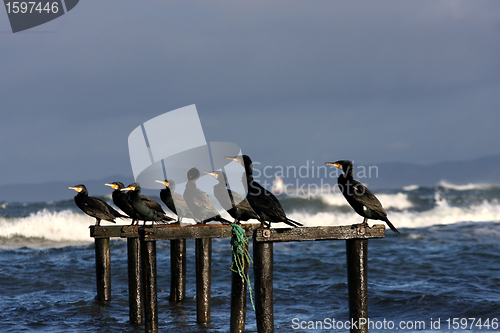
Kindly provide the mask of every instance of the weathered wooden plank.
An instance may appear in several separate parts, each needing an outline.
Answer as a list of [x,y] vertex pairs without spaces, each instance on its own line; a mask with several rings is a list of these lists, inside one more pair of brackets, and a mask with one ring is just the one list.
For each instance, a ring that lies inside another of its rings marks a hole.
[[307,227],[275,229],[257,229],[254,235],[256,242],[279,242],[302,241],[329,240],[365,239],[374,238],[385,238],[384,225],[375,225],[371,227],[367,227],[360,225],[353,225],[351,226],[335,226],[313,227]]
[[139,229],[144,226],[139,226],[135,225],[133,226],[129,225],[123,226],[124,225],[97,226],[93,225],[89,227],[90,229],[90,237],[97,238],[109,238],[113,237],[124,238],[139,238]]
[[[298,241],[362,239],[377,238],[385,238],[384,225],[375,225],[371,227],[366,227],[361,225],[343,226],[303,227],[297,228],[259,229],[259,224],[245,224],[241,226],[246,230],[246,236],[253,236],[253,230],[258,229],[255,236],[258,242],[279,242]],[[216,224],[196,224],[198,225],[180,227],[179,225],[143,226],[90,226],[90,236],[96,238],[110,238],[114,237],[123,238],[132,238],[139,237],[139,229],[144,228],[145,232],[144,236],[146,240],[161,240],[184,239],[207,238],[227,238],[232,237],[232,230],[231,226]]]
[[[185,239],[210,238],[227,238],[232,237],[232,227],[228,225],[214,224],[197,224],[197,225],[181,227],[179,226],[159,226],[149,227],[147,225],[144,229],[144,239],[149,241],[158,240]],[[260,224],[246,224],[241,226],[245,229],[247,237],[253,235],[253,230],[258,228]]]

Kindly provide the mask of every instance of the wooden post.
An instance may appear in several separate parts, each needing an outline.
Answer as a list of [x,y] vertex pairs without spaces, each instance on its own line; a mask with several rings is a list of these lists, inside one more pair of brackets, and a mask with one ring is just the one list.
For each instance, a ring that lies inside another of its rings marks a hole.
[[170,240],[171,271],[171,279],[170,302],[176,303],[181,301],[185,298],[186,282],[186,239]]
[[141,237],[141,254],[142,276],[144,295],[145,331],[149,333],[158,332],[158,314],[156,268],[156,241],[146,241]]
[[[243,277],[241,277],[239,273],[233,271],[232,274],[231,297],[231,306],[230,329],[230,333],[243,333],[245,328],[246,310],[246,303],[247,283]],[[246,276],[248,269],[248,264],[246,260],[244,262],[244,273]],[[236,267],[233,254],[233,263],[232,265],[235,269]],[[246,246],[246,250],[248,250],[248,246]]]
[[140,238],[127,238],[128,273],[129,291],[129,316],[131,324],[141,324],[143,321],[143,307],[142,292],[143,294],[141,275],[141,271]]
[[257,332],[262,333],[274,332],[273,299],[273,242],[257,242],[255,235],[253,238],[254,270],[254,276],[255,304],[256,310]]
[[111,299],[111,276],[110,253],[110,237],[106,238],[95,238],[95,251],[96,273],[97,295],[97,300],[101,302],[108,301]]
[[350,331],[352,333],[368,333],[368,327],[367,323],[368,317],[368,307],[367,284],[367,239],[350,239],[346,241],[347,269],[348,282],[349,304],[349,314],[352,322],[359,324],[357,326],[352,324]]
[[212,246],[212,238],[198,238],[195,240],[196,272],[196,284],[197,306],[197,323],[208,323],[211,321],[210,314],[210,301],[211,279],[211,268]]

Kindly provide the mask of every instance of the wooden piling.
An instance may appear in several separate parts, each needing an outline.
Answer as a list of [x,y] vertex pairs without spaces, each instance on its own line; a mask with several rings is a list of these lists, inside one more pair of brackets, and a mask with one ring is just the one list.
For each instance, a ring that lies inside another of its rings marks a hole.
[[111,275],[110,252],[110,238],[109,237],[105,238],[95,238],[95,251],[96,273],[97,295],[97,300],[101,302],[107,301],[111,301]]
[[212,247],[212,238],[198,238],[195,240],[196,282],[197,312],[197,323],[208,323],[211,321],[210,304],[211,280],[211,269]]
[[[247,283],[243,277],[241,277],[239,273],[232,271],[231,298],[231,306],[230,329],[230,333],[243,333],[245,328],[246,312],[246,305]],[[244,275],[246,276],[248,269],[248,264],[246,260],[244,262]],[[233,253],[233,260],[232,267],[235,268],[236,266]],[[248,244],[245,249],[248,250]]]
[[[231,226],[221,225],[196,225],[191,227],[161,226],[144,227],[140,226],[90,226],[90,235],[95,238],[97,288],[99,300],[109,300],[111,296],[110,279],[109,237],[136,238],[140,235],[140,259],[143,294],[142,300],[144,311],[143,316],[146,332],[158,332],[158,315],[156,273],[156,240],[177,240],[181,242],[171,246],[171,254],[176,258],[185,257],[185,239],[196,239],[197,308],[197,323],[210,323],[210,295],[212,238],[232,236]],[[360,325],[360,318],[367,319],[367,240],[385,237],[383,224],[367,227],[361,225],[299,228],[285,229],[262,229],[255,225],[242,225],[247,236],[253,235],[254,273],[255,299],[257,326],[257,332],[273,332],[273,242],[332,240],[346,240],[346,251],[348,271],[349,309],[351,319],[359,324],[350,328],[353,333],[368,332],[368,325]],[[244,281],[233,273],[232,295],[231,332],[241,332],[244,328],[244,316],[246,287]],[[171,297],[175,296],[181,298],[184,289],[180,283],[171,286]],[[185,272],[185,263],[179,262],[176,270]],[[177,275],[184,281],[186,273]],[[129,255],[138,252],[129,248]]]
[[182,301],[185,297],[186,285],[186,239],[170,240],[171,271],[171,279],[170,298],[170,302],[174,303]]
[[368,317],[368,307],[367,284],[367,249],[368,239],[350,239],[346,241],[347,268],[349,303],[349,313],[351,320],[351,322],[358,323],[358,325],[352,325],[350,331],[352,333],[368,333],[368,327],[367,323]]
[[156,257],[156,241],[147,241],[141,236],[141,254],[142,276],[144,295],[144,303],[145,331],[149,333],[153,333],[158,332],[158,307],[157,302]]
[[254,283],[257,332],[264,333],[274,332],[273,294],[273,242],[257,242],[255,235],[253,239],[254,269]]
[[131,324],[141,324],[143,321],[143,298],[142,296],[143,292],[141,276],[141,250],[139,238],[127,238],[128,273],[129,291],[129,316]]

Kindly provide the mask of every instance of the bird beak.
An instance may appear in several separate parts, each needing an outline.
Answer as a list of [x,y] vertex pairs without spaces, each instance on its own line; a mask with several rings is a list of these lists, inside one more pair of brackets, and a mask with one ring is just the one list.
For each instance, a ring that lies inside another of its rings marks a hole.
[[118,189],[118,186],[115,184],[105,183],[104,185],[112,187],[114,190]]
[[133,190],[131,191],[135,190],[135,187],[131,186],[129,187],[127,187],[120,190],[123,191],[128,191]]
[[334,166],[338,168],[342,169],[342,167],[339,163],[327,162],[326,161],[325,165],[329,165]]
[[212,176],[217,179],[218,179],[218,174],[214,172],[204,171],[204,173],[206,173]]
[[69,187],[69,189],[72,189],[78,192],[81,192],[83,190],[81,188],[77,187]]
[[243,162],[237,157],[239,156],[229,157],[231,156],[226,156],[225,159],[232,160],[237,162],[239,163]]
[[167,181],[155,180],[155,182],[162,184],[168,187],[169,185]]

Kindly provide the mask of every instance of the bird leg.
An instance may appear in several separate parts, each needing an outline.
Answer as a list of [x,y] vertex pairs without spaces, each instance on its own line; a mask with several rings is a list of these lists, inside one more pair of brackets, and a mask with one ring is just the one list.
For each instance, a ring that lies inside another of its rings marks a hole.
[[357,227],[369,227],[367,220],[368,222],[368,218],[364,217],[364,219],[362,223],[357,224],[353,224],[352,226]]
[[365,216],[363,221],[362,224],[363,225],[367,227],[368,227],[368,218],[366,217]]
[[97,218],[96,217],[96,221],[95,226],[100,226],[100,223],[101,219]]

